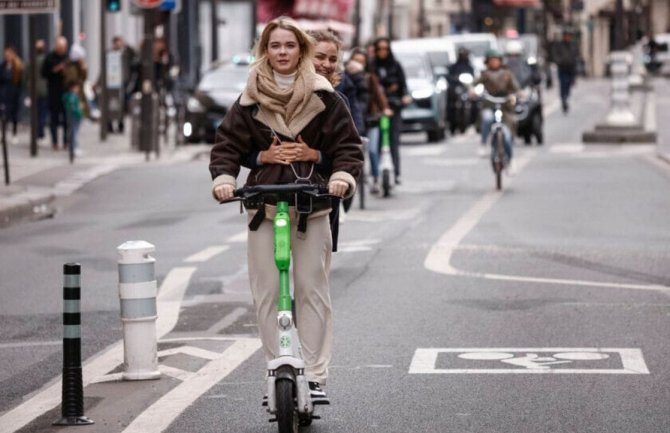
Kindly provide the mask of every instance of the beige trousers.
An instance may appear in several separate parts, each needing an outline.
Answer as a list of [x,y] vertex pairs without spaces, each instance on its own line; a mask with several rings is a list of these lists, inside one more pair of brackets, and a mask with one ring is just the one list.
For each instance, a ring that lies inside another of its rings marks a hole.
[[[308,219],[305,239],[299,239],[296,235],[296,222],[292,221],[291,236],[293,281],[296,315],[296,322],[306,366],[305,374],[308,380],[325,385],[332,351],[332,313],[329,289],[329,277],[331,262],[332,241],[328,214]],[[274,260],[273,235],[273,225],[271,220],[265,219],[256,231],[249,231],[248,246],[249,279],[255,306],[260,335],[267,361],[278,357],[277,305],[279,282],[279,276]]]

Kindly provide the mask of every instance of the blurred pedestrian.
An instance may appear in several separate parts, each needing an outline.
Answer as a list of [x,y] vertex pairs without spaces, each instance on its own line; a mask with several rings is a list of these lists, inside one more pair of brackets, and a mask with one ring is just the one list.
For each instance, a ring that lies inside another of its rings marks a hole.
[[390,120],[390,147],[394,170],[395,184],[401,184],[400,156],[400,135],[402,122],[401,113],[402,108],[411,102],[411,97],[408,90],[404,70],[400,63],[394,57],[390,45],[390,39],[387,37],[381,37],[376,40],[374,44],[375,50],[375,57],[372,62],[372,70],[378,76],[390,106],[394,113]]
[[88,74],[88,68],[86,60],[86,50],[80,45],[76,44],[71,47],[69,55],[69,60],[64,71],[64,86],[66,90],[71,88],[71,84],[75,83],[78,84],[78,90],[82,105],[84,115],[90,115],[90,106],[84,91],[84,86],[85,86]]
[[368,139],[368,153],[372,178],[371,193],[376,194],[380,192],[378,181],[379,175],[379,161],[380,143],[379,122],[382,115],[391,117],[393,114],[377,76],[370,71],[368,53],[366,49],[360,48],[354,48],[349,60],[346,65],[346,71],[352,77],[361,77],[352,80],[357,84],[357,95],[365,122],[365,135]]
[[[112,39],[112,51],[120,52],[121,56],[122,94],[122,111],[118,119],[118,125],[117,129],[119,133],[124,133],[124,117],[128,112],[129,102],[134,92],[139,91],[138,84],[140,66],[138,54],[132,47],[126,44],[122,36],[118,35]],[[108,121],[108,131],[114,133],[113,120]]]
[[[36,82],[36,95],[33,96],[36,100],[38,116],[37,136],[40,140],[45,138],[45,130],[47,123],[49,110],[48,105],[48,91],[46,79],[42,76],[41,72],[46,56],[46,47],[44,39],[38,39],[35,43],[36,58],[35,59],[35,69],[37,73],[35,78]],[[32,69],[31,67],[27,69],[32,73]]]
[[72,147],[72,152],[77,156],[81,156],[82,153],[80,148],[78,136],[81,123],[83,116],[81,92],[81,84],[75,80],[69,80],[67,83],[67,91],[63,93],[62,100],[66,119],[68,125],[66,142]]
[[19,116],[21,96],[23,83],[23,75],[24,67],[22,62],[13,46],[7,46],[4,50],[4,59],[0,67],[0,105],[4,106],[5,119],[12,123],[12,141],[16,143],[17,137],[17,128]]
[[42,75],[47,81],[50,127],[52,146],[54,150],[58,150],[58,128],[63,127],[63,148],[67,149],[67,123],[64,110],[62,98],[64,93],[64,72],[68,62],[68,43],[65,37],[61,36],[56,39],[54,49],[46,57],[41,71]]
[[569,99],[571,88],[574,84],[576,79],[577,67],[580,55],[577,45],[573,41],[571,32],[565,29],[562,34],[562,40],[554,43],[552,49],[552,59],[556,64],[558,69],[559,89],[563,112],[566,113],[569,111]]

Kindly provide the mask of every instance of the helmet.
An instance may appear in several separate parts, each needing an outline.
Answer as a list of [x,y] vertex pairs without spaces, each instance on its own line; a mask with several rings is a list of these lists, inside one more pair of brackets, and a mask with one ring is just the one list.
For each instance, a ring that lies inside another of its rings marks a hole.
[[523,45],[520,41],[516,40],[512,40],[508,41],[505,47],[505,53],[508,55],[521,55],[523,51]]
[[498,50],[491,48],[485,51],[485,61],[487,61],[491,58],[497,58],[502,59],[503,56],[502,55]]

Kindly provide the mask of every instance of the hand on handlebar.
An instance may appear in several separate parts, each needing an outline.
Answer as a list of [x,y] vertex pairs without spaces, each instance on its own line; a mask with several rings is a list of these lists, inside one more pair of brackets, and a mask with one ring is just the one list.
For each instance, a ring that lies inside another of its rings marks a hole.
[[224,184],[214,187],[214,193],[217,199],[221,202],[226,201],[232,199],[234,195],[235,187],[229,184]]
[[339,180],[332,180],[328,185],[329,194],[340,197],[340,198],[344,197],[346,193],[349,188],[349,184],[343,181]]

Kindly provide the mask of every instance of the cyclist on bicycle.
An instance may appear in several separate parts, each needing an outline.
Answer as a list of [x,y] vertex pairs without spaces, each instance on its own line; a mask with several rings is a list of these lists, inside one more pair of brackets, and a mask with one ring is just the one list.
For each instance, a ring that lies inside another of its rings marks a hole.
[[[245,185],[293,183],[297,181],[327,185],[331,195],[346,197],[354,193],[363,162],[360,138],[345,104],[336,94],[327,79],[315,73],[312,61],[314,42],[292,19],[281,17],[270,22],[264,29],[256,47],[256,60],[251,67],[246,89],[227,113],[217,130],[209,167],[213,180],[213,195],[220,201],[232,198],[241,165],[252,166]],[[326,397],[321,388],[326,383],[332,347],[332,318],[329,281],[332,242],[329,221],[330,199],[314,199],[311,214],[297,217],[293,202],[290,211],[293,224],[291,232],[297,324],[306,367],[305,371],[313,397]],[[254,209],[249,205],[248,272],[262,342],[267,361],[276,358],[279,353],[277,345],[277,304],[279,281],[274,262],[272,219],[277,208],[266,202]],[[257,155],[253,164],[248,164],[249,155]]]
[[[505,152],[508,163],[508,170],[513,172],[512,161],[513,154],[512,150],[513,138],[512,131],[514,130],[515,116],[515,96],[519,89],[518,83],[510,70],[503,65],[503,57],[501,53],[496,50],[490,49],[485,53],[485,62],[487,69],[483,71],[478,79],[474,81],[473,85],[482,84],[486,92],[492,96],[499,97],[508,97],[508,101],[503,107],[503,123],[507,126],[504,129],[504,138]],[[480,156],[484,156],[488,154],[487,145],[487,140],[494,122],[493,107],[492,103],[482,100],[481,119],[481,145],[478,151]]]

